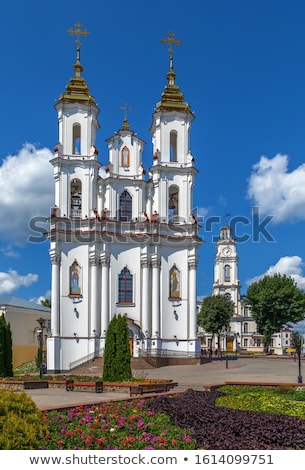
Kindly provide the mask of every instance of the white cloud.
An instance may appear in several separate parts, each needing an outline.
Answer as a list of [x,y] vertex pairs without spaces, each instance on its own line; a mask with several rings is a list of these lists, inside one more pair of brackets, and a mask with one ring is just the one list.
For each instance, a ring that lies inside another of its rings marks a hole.
[[274,265],[269,267],[265,273],[248,280],[245,282],[248,286],[254,282],[258,281],[267,275],[272,276],[276,274],[285,274],[293,278],[297,284],[300,289],[305,290],[305,277],[303,273],[304,262],[303,262],[301,257],[297,256],[285,256],[280,258],[278,262]]
[[274,215],[274,222],[292,222],[305,220],[305,163],[289,173],[288,170],[288,156],[277,154],[274,158],[270,159],[264,156],[261,157],[260,161],[253,166],[251,175],[248,184],[248,197],[254,201],[255,205],[260,206],[260,212],[265,215]]
[[13,244],[23,245],[27,240],[30,230],[28,224],[32,217],[39,216],[48,217],[50,212],[50,208],[54,203],[54,188],[53,171],[52,166],[49,162],[53,155],[51,151],[47,148],[37,149],[33,144],[25,144],[18,154],[14,156],[10,155],[5,158],[0,167],[0,185],[1,189],[0,208],[0,221],[1,231],[0,235],[2,240],[8,240]]
[[21,287],[27,287],[34,283],[38,281],[38,275],[30,273],[24,276],[19,274],[14,270],[10,269],[7,273],[3,272],[0,272],[0,295],[8,294],[16,290]]

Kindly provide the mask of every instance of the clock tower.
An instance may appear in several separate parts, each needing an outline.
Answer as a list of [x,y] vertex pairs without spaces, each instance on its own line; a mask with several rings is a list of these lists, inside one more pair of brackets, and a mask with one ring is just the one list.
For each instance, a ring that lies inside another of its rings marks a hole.
[[240,303],[240,283],[238,279],[238,255],[236,251],[236,242],[232,236],[231,226],[226,225],[220,229],[220,235],[216,247],[217,252],[214,264],[214,282],[212,290],[212,295],[224,295],[235,303],[235,315],[238,315],[238,311]]

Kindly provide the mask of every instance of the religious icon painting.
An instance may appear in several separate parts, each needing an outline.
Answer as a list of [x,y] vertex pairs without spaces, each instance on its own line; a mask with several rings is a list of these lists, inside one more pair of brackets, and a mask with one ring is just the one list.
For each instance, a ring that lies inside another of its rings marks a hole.
[[180,294],[180,272],[176,266],[175,264],[174,264],[170,271],[169,276],[169,298],[172,299],[180,299],[181,295]]
[[76,260],[74,260],[74,261],[70,267],[70,293],[68,293],[72,296],[80,296],[82,295],[81,288],[81,277],[82,271],[80,266]]

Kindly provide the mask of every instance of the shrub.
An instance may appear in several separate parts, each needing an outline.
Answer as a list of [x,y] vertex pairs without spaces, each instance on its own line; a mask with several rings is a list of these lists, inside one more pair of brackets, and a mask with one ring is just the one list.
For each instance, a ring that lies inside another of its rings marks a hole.
[[0,450],[27,450],[38,449],[40,439],[44,437],[47,433],[48,428],[43,419],[43,416],[29,396],[25,393],[17,393],[10,391],[0,390]]

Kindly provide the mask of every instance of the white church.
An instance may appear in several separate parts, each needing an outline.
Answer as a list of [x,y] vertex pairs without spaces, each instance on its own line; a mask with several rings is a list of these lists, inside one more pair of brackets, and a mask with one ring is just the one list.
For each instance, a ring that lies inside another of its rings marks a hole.
[[[96,135],[100,128],[98,120],[99,109],[82,74],[83,70],[80,60],[80,43],[78,43],[74,74],[55,104],[58,121],[58,140],[51,163],[54,170],[55,197],[48,236],[50,243],[50,257],[52,265],[51,334],[47,342],[47,365],[49,373],[68,371],[82,363],[103,355],[108,324],[114,316],[122,315],[127,316],[131,356],[169,356],[191,361],[200,356],[200,341],[197,336],[196,271],[198,260],[198,250],[202,242],[198,234],[199,227],[192,213],[196,173],[195,160],[190,150],[190,132],[194,114],[175,81],[172,46],[177,44],[172,33],[163,42],[169,43],[169,70],[166,77],[167,83],[152,113],[151,135],[152,139],[151,166],[146,171],[142,162],[144,141],[131,130],[126,114],[121,127],[112,137],[107,139],[108,155],[100,155],[96,146]],[[81,28],[75,30],[75,35],[81,35]]]

